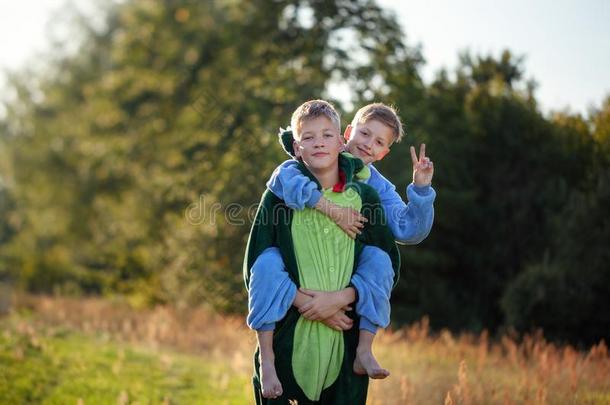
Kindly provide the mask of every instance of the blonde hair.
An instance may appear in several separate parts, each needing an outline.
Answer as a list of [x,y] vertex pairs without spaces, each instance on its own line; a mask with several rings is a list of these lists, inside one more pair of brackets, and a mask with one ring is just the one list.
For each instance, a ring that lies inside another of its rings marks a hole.
[[390,128],[393,133],[395,142],[400,142],[404,134],[404,133],[401,121],[396,111],[393,107],[380,103],[372,103],[360,108],[357,112],[352,121],[352,127],[356,126],[360,123],[365,123],[371,120],[375,120],[379,121]]
[[324,100],[317,99],[308,101],[300,105],[293,113],[291,119],[291,123],[294,139],[298,139],[300,136],[299,134],[303,123],[308,120],[322,116],[328,118],[337,128],[339,132],[341,131],[340,116],[332,104]]

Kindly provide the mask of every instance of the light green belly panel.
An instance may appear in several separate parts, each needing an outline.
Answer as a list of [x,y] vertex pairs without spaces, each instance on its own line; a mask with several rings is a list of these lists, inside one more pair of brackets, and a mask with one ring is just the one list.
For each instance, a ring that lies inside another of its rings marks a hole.
[[[336,291],[344,288],[349,284],[354,262],[354,241],[350,238],[329,218],[313,209],[306,209],[294,212],[291,228],[301,287],[309,289],[327,291]],[[317,321],[310,321],[300,317],[295,328],[292,362],[295,379],[310,400],[319,400],[322,390],[332,385],[339,375],[344,353],[343,333],[332,329]],[[351,207],[360,211],[362,204],[360,196],[351,188],[342,193],[335,193],[330,190],[324,191],[324,196],[338,205]]]

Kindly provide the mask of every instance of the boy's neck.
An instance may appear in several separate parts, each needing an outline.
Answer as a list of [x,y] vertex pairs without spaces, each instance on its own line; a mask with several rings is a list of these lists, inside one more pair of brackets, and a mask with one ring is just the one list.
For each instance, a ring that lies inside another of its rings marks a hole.
[[339,172],[338,163],[328,168],[322,169],[317,169],[309,168],[310,171],[318,181],[323,189],[328,189],[334,187],[339,181]]

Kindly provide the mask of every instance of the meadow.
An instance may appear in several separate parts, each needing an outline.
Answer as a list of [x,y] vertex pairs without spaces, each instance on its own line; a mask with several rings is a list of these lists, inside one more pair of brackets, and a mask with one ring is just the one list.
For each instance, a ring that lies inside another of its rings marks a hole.
[[[0,404],[247,404],[252,402],[250,382],[255,336],[245,325],[243,318],[222,316],[208,309],[187,309],[164,307],[137,310],[120,301],[32,296],[18,296],[11,311],[0,320]],[[492,339],[487,333],[454,335],[447,331],[431,333],[427,318],[408,327],[380,332],[374,351],[382,364],[392,372],[390,378],[370,382],[368,404],[610,404],[610,359],[606,344],[602,342],[586,350],[578,350],[568,345],[559,346],[546,341],[541,333],[521,337],[511,334]]]

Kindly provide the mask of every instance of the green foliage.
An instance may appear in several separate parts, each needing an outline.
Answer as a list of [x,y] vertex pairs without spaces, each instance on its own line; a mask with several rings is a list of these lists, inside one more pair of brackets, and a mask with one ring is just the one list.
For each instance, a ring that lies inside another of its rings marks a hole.
[[80,289],[87,294],[116,292],[131,295],[136,303],[175,302],[186,305],[207,301],[224,310],[243,310],[245,299],[239,270],[252,207],[263,190],[264,181],[284,155],[276,145],[276,129],[288,122],[292,110],[304,100],[320,97],[334,73],[352,77],[354,83],[366,83],[372,73],[360,72],[356,60],[370,52],[363,48],[359,55],[346,54],[334,36],[348,30],[373,49],[400,42],[400,32],[372,1],[343,3],[282,1],[278,2],[174,2],[130,1],[109,8],[103,27],[83,26],[80,50],[73,56],[60,56],[48,71],[14,76],[12,84],[19,97],[7,105],[8,115],[4,126],[12,179],[11,197],[18,202],[18,235],[1,247],[3,263],[17,271],[21,285],[35,291]]
[[538,263],[530,265],[507,286],[502,301],[508,324],[523,330],[543,328],[548,337],[589,344],[594,343],[602,338],[609,340],[610,306],[607,298],[610,294],[610,252],[607,245],[610,240],[610,221],[607,214],[610,204],[610,161],[607,147],[608,111],[609,100],[605,100],[603,108],[594,114],[589,125],[578,117],[554,116],[555,125],[563,132],[576,129],[585,134],[581,139],[591,136],[595,143],[584,154],[578,144],[570,144],[565,149],[566,154],[582,153],[587,157],[588,170],[571,184],[581,187],[572,189],[558,214],[551,217],[548,248]]
[[[403,189],[411,180],[408,164],[408,146],[426,142],[431,157],[436,163],[434,185],[439,194],[435,205],[435,225],[430,237],[418,247],[403,249],[407,282],[402,283],[394,300],[394,308],[403,313],[405,321],[413,321],[428,313],[435,327],[448,326],[455,329],[467,327],[474,330],[499,327],[504,321],[499,299],[507,284],[529,263],[539,260],[549,245],[554,217],[560,213],[571,192],[586,188],[588,174],[594,169],[591,157],[595,149],[587,127],[582,119],[570,117],[571,125],[554,124],[543,117],[532,100],[528,84],[522,82],[521,60],[505,52],[497,62],[491,57],[474,59],[464,54],[454,81],[442,72],[426,91],[412,125],[407,121],[407,141],[394,146],[391,154],[379,166]],[[409,111],[410,105],[399,106],[400,111]]]
[[607,247],[610,236],[610,221],[607,214],[610,203],[610,171],[606,170],[597,180],[595,189],[588,193],[573,193],[562,212],[556,219],[553,241],[552,256],[535,265],[530,266],[507,287],[502,303],[506,313],[508,323],[523,331],[538,327],[542,328],[548,337],[590,344],[603,338],[607,341],[610,337],[610,316],[608,300],[610,293],[610,252]]

